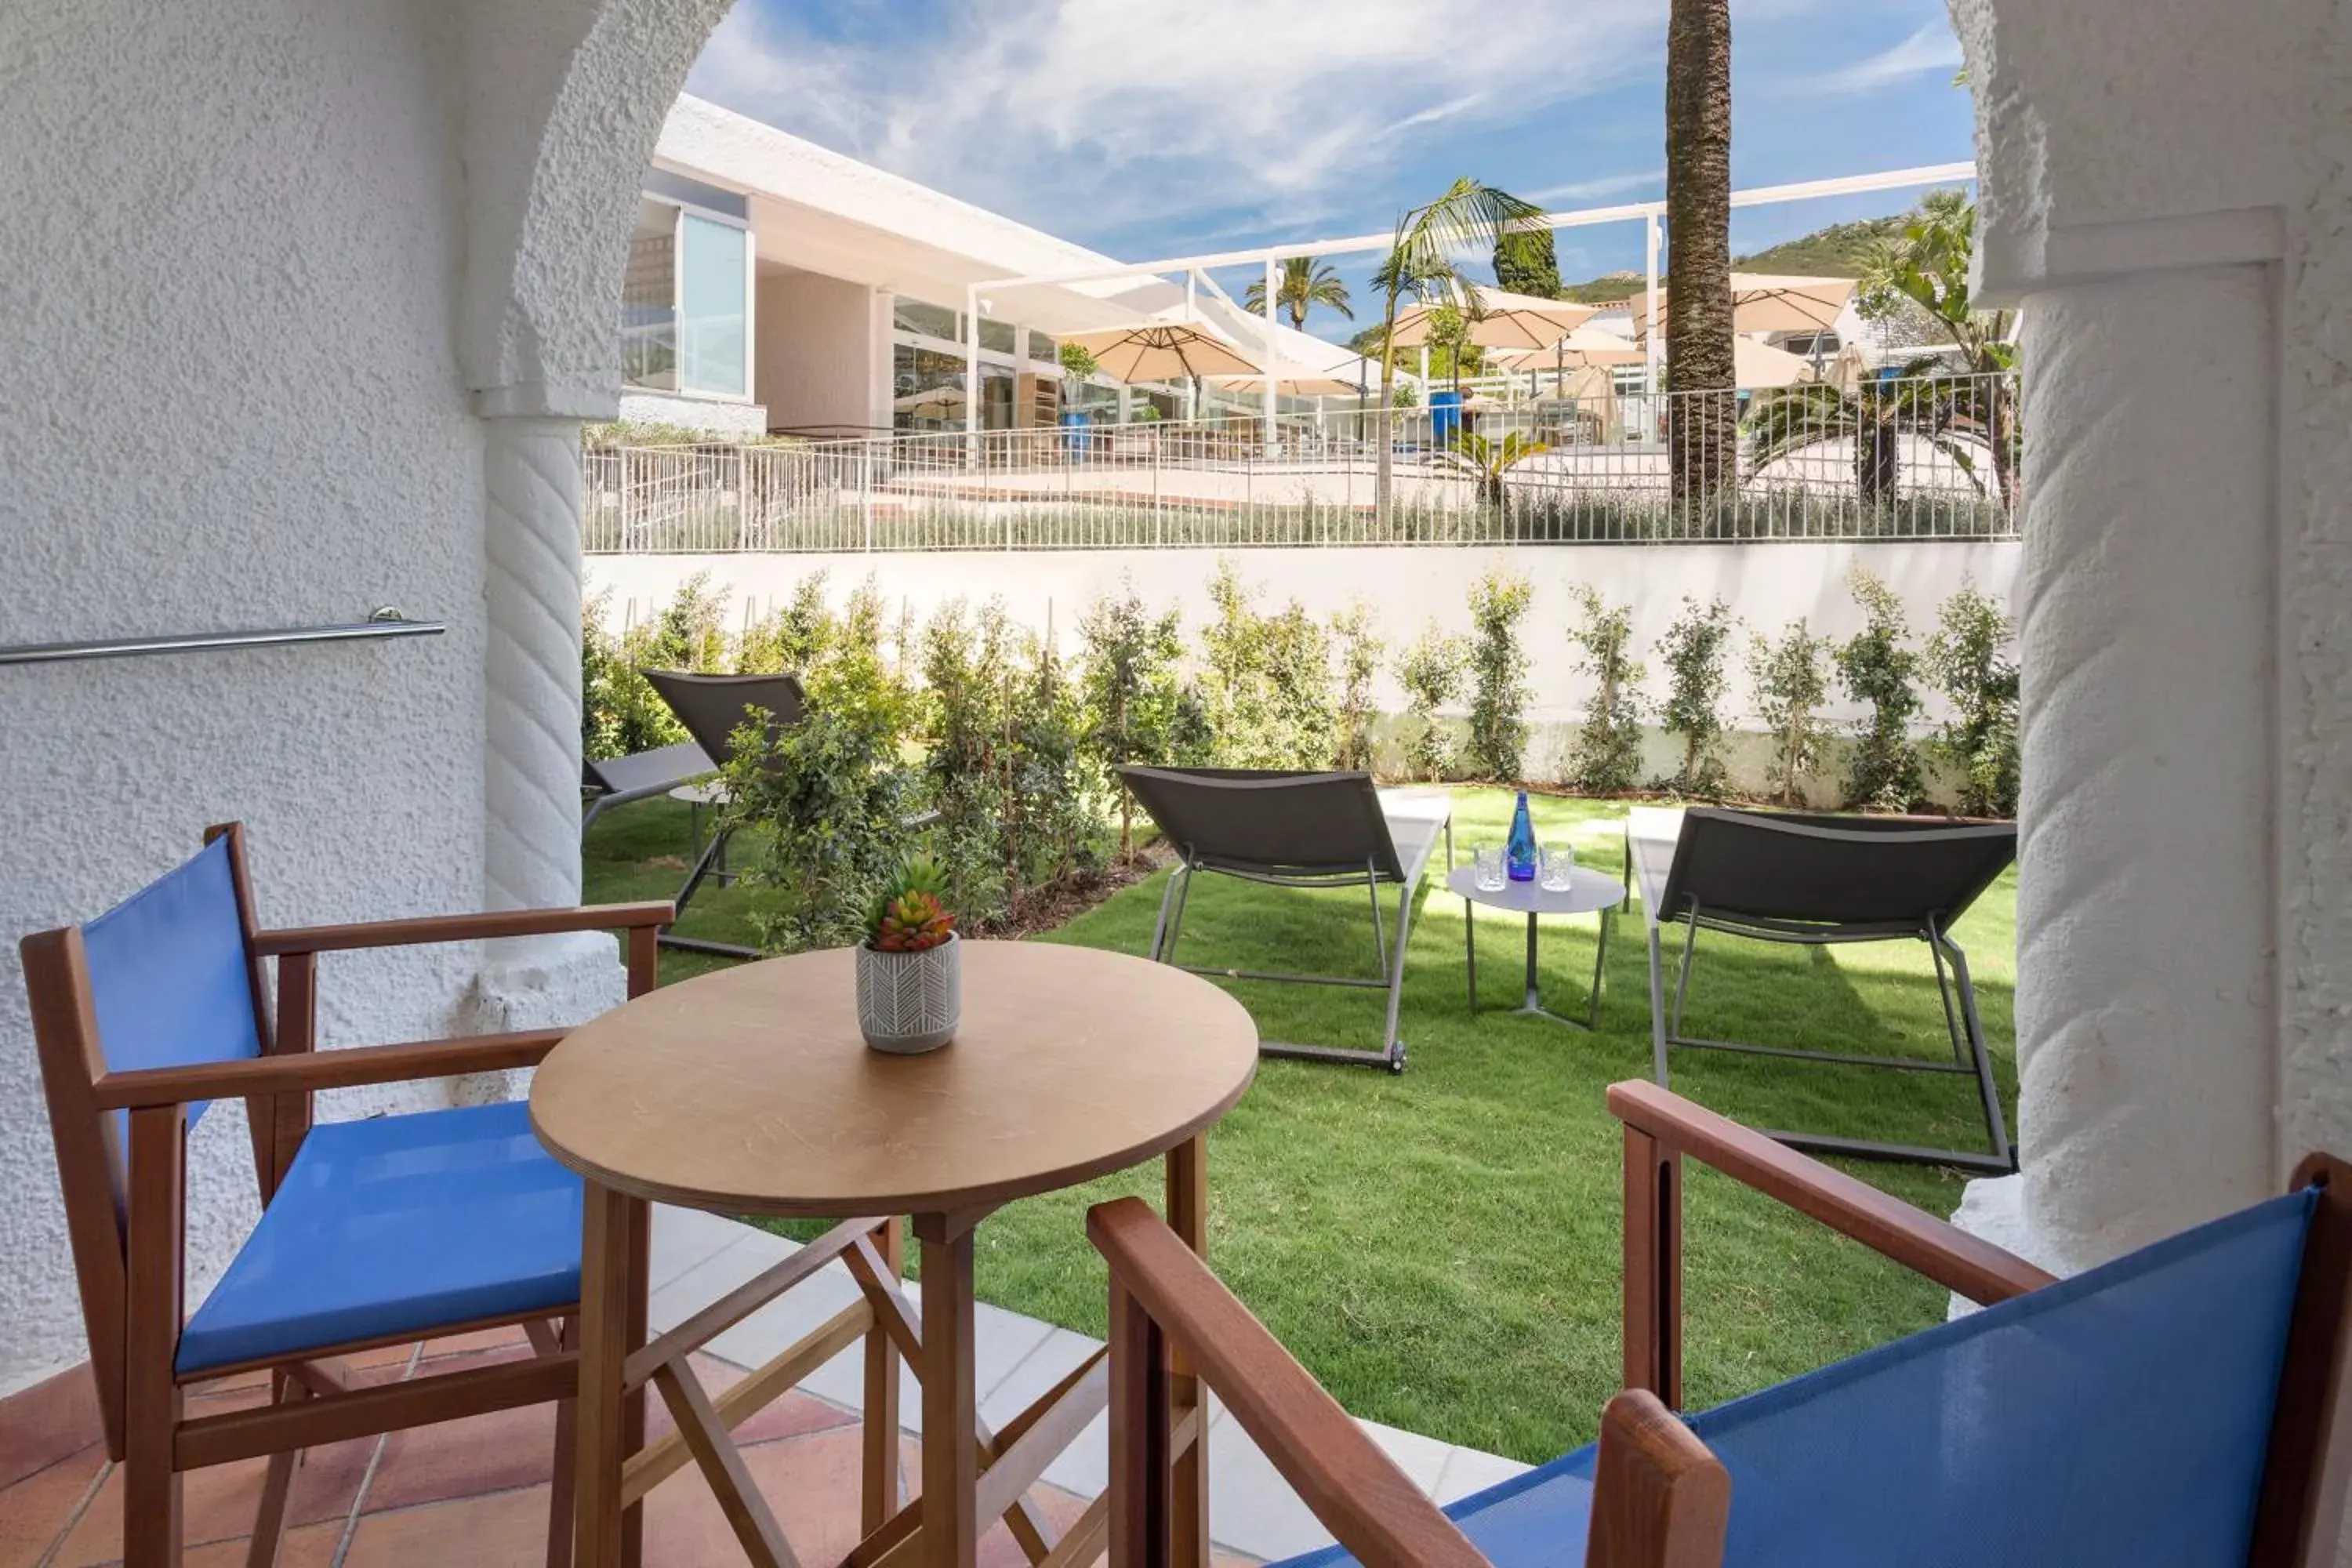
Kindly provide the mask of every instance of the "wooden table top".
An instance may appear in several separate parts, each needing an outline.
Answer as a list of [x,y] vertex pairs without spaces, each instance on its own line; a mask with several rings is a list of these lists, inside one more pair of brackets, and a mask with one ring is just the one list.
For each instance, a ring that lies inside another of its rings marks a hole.
[[950,1212],[1067,1186],[1151,1158],[1214,1123],[1247,1089],[1257,1064],[1257,1030],[1244,1008],[1213,984],[1172,967],[1094,949],[1031,942],[962,942],[962,1018],[954,1042],[928,1055],[898,1058],[866,1048],[856,1026],[853,951],[842,948],[750,963],[647,993],[572,1033],[538,1068],[529,1100],[534,1130],[560,1161],[590,1179],[637,1196],[720,1212],[812,1217]]

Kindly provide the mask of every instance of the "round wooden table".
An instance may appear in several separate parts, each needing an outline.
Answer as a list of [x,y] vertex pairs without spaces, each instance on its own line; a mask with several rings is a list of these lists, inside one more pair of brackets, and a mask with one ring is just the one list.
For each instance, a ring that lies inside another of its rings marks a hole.
[[[1255,1073],[1257,1033],[1245,1009],[1217,987],[1172,967],[1090,949],[1034,942],[962,943],[963,1020],[951,1045],[922,1057],[890,1057],[865,1047],[856,1025],[853,952],[837,949],[752,963],[651,992],[574,1031],[539,1067],[530,1099],[534,1128],[555,1157],[587,1178],[578,1440],[577,1568],[607,1568],[634,1561],[640,1485],[625,1488],[624,1470],[646,1471],[640,1390],[657,1386],[753,1561],[780,1560],[773,1525],[724,1432],[748,1412],[713,1408],[686,1363],[696,1346],[838,1255],[864,1287],[867,1345],[866,1558],[919,1531],[919,1562],[957,1568],[974,1563],[980,1530],[1001,1513],[1036,1555],[1041,1527],[1021,1495],[1108,1399],[1107,1368],[1091,1363],[1010,1424],[1002,1443],[976,1419],[972,1233],[988,1213],[1006,1203],[1166,1156],[1169,1223],[1198,1250],[1205,1244],[1205,1131],[1238,1100]],[[644,1315],[648,1199],[719,1213],[850,1220],[763,1276],[646,1345]],[[907,1355],[922,1383],[921,1501],[898,1509],[893,1435],[897,1426],[895,1353]],[[1178,1515],[1199,1529],[1194,1560],[1206,1559],[1204,1444],[1191,1445]],[[911,1215],[923,1262],[919,1315],[898,1291],[895,1215]],[[824,1357],[845,1347],[837,1319]]]

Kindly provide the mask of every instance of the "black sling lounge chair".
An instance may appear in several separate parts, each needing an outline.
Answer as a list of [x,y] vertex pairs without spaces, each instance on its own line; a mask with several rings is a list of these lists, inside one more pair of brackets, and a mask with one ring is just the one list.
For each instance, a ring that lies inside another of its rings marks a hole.
[[[1173,964],[1191,882],[1199,872],[1214,872],[1269,886],[1311,889],[1362,887],[1368,891],[1381,973],[1375,977],[1303,974],[1183,964],[1189,972],[1228,978],[1384,989],[1386,1007],[1381,1049],[1263,1042],[1265,1055],[1403,1069],[1406,1049],[1398,1037],[1398,1017],[1413,892],[1442,834],[1451,859],[1450,802],[1442,792],[1376,791],[1369,773],[1122,766],[1119,774],[1181,859],[1163,895],[1150,952],[1154,960]],[[1398,888],[1394,941],[1387,939],[1381,905],[1382,888]]]
[[[749,708],[766,712],[769,736],[799,721],[805,710],[805,695],[797,679],[790,674],[723,675],[646,669],[641,671],[693,738],[691,745],[706,756],[704,773],[726,765],[733,757],[732,735],[745,722]],[[674,901],[680,916],[703,882],[721,861],[730,832],[722,814],[716,823]],[[659,939],[663,946],[745,961],[764,956],[758,949],[745,945],[677,935],[666,928]]]
[[[2016,826],[1695,808],[1683,812],[1642,807],[1628,817],[1628,851],[1642,893],[1647,927],[1655,1080],[1668,1085],[1670,1047],[1726,1050],[1830,1064],[1974,1076],[1990,1146],[1983,1152],[1939,1149],[1799,1131],[1769,1132],[1784,1144],[1810,1151],[1951,1165],[1991,1173],[2016,1169],[1965,958],[1949,929],[2015,858]],[[1932,955],[1954,1058],[1860,1055],[1684,1036],[1682,1016],[1698,932],[1704,929],[1764,941],[1811,945],[1895,940],[1921,940]],[[1676,923],[1685,930],[1670,1009],[1664,994],[1664,931]]]
[[583,812],[581,827],[583,841],[593,822],[604,809],[663,795],[715,771],[717,765],[698,743],[688,741],[619,757],[583,762]]

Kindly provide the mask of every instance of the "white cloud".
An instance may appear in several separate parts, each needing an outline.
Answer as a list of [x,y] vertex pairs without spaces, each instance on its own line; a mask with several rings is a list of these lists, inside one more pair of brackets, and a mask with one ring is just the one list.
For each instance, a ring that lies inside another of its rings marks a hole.
[[1083,213],[1090,228],[1205,214],[1287,229],[1328,213],[1441,122],[1449,135],[1525,123],[1530,115],[1656,71],[1664,35],[1661,0],[1592,0],[1519,8],[1506,18],[1484,0],[1192,0],[1180,7],[1066,0],[961,7],[916,19],[877,5],[848,16],[880,24],[831,38],[809,33],[767,0],[743,0],[714,36],[688,84],[691,91],[973,201],[1048,226]]
[[1566,203],[1586,201],[1648,187],[1663,187],[1666,173],[1664,166],[1585,179],[1524,193],[1528,199],[1552,207]]
[[1963,58],[1958,42],[1948,26],[1930,24],[1881,52],[1836,69],[1801,78],[1790,84],[1790,91],[1852,95],[1868,92],[1932,71],[1948,76],[1961,65]]

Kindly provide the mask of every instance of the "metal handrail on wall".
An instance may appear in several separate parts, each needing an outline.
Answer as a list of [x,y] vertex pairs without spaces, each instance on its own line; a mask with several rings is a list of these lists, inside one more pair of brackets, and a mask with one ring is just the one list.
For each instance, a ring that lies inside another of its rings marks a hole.
[[396,607],[377,608],[364,622],[259,630],[211,632],[0,647],[0,665],[42,664],[155,654],[312,643],[370,640],[439,635],[446,631],[446,623],[409,620]]

